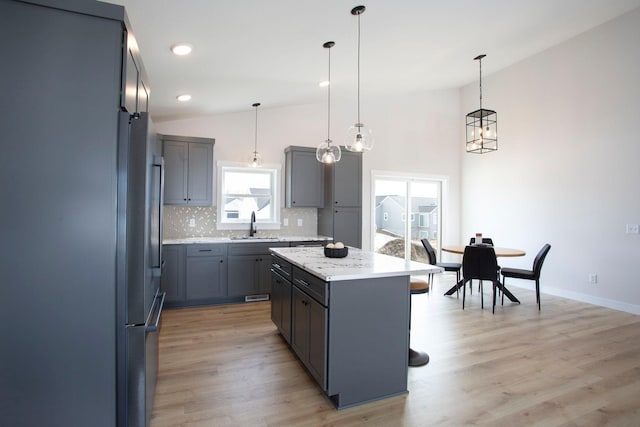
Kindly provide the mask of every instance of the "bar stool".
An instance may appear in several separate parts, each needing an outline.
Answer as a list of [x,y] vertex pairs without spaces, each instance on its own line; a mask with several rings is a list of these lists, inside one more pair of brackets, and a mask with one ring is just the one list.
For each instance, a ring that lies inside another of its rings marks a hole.
[[[429,362],[429,356],[426,352],[418,351],[409,348],[409,358],[408,365],[413,367],[422,366]],[[421,294],[428,293],[429,289],[429,283],[425,280],[414,277],[410,277],[410,295]],[[410,317],[409,332],[411,329],[411,295],[410,297]]]

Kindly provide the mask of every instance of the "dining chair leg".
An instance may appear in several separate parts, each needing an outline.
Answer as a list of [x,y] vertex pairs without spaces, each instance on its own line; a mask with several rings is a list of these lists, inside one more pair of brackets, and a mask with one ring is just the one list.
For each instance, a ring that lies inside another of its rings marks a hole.
[[496,289],[497,285],[496,282],[493,282],[493,297],[492,310],[492,314],[495,314],[496,296]]
[[465,303],[466,291],[466,282],[463,282],[462,289],[463,287],[463,294],[462,309],[464,310]]
[[[501,304],[502,305],[504,305],[504,289],[502,289]],[[504,287],[505,286],[506,278],[507,277],[503,277],[503,278],[502,286]]]
[[540,292],[539,287],[539,279],[536,279],[536,299],[538,304],[539,310],[540,312],[541,308]]
[[484,282],[480,281],[479,286],[479,291],[481,295],[481,309],[485,308],[483,306],[483,283]]

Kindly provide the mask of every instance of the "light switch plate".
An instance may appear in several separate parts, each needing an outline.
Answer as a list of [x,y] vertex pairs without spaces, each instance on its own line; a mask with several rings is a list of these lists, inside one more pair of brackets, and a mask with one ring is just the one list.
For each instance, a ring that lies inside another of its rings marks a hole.
[[298,226],[301,227],[303,226],[303,220],[302,218],[298,218],[297,223]]

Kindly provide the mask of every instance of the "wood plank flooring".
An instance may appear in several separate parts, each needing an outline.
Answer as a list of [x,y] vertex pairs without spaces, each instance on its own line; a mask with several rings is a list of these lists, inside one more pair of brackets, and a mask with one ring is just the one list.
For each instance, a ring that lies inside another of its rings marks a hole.
[[436,278],[434,293],[413,296],[411,344],[413,348],[427,350],[432,360],[425,367],[409,368],[408,394],[338,411],[321,392],[270,321],[270,302],[223,306],[165,310],[160,335],[160,367],[151,427],[238,426],[454,426],[475,425],[498,426],[640,426],[640,316],[542,294],[542,311],[538,312],[533,291],[511,287],[523,304],[504,303],[491,315],[489,285],[485,294],[485,309],[481,310],[479,293],[468,294],[465,310],[461,310],[461,299],[442,295],[452,283],[452,275],[444,274]]

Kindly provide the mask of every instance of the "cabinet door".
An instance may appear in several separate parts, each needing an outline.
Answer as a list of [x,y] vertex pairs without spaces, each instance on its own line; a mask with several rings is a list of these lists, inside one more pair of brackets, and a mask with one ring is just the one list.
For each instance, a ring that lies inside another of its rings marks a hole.
[[307,322],[308,316],[308,312],[307,308],[308,304],[308,297],[296,287],[292,285],[292,301],[291,305],[292,309],[291,341],[290,343],[291,347],[301,360],[307,365],[308,345],[308,327]]
[[213,151],[213,145],[204,143],[189,143],[188,150],[188,183],[187,200],[189,205],[210,206],[212,203],[212,173]]
[[362,155],[358,153],[343,152],[341,160],[334,165],[333,180],[334,206],[343,206],[360,207],[362,202],[362,193],[361,189],[362,183]]
[[259,274],[259,270],[258,266],[261,255],[236,255],[228,257],[228,296],[239,296],[254,295],[260,293]]
[[342,242],[346,245],[361,248],[361,208],[335,208],[334,211],[333,237],[335,242]]
[[259,291],[261,294],[272,293],[271,267],[271,260],[269,254],[263,254],[259,256],[258,266],[259,286]]
[[308,313],[308,368],[311,374],[321,386],[323,390],[326,390],[326,377],[327,357],[326,346],[327,338],[326,334],[327,328],[327,309],[316,301],[309,298],[307,307]]
[[274,272],[272,272],[272,282],[271,305],[271,319],[276,326],[277,326],[279,330],[282,330],[282,310],[283,298],[282,298],[284,283],[283,285],[284,279]]
[[220,256],[202,256],[200,257],[187,257],[187,263],[186,296],[188,300],[211,298],[227,297],[226,284],[224,278],[224,258]]
[[137,106],[138,70],[132,53],[130,49],[128,49],[126,57],[126,72],[125,76],[126,80],[125,87],[125,93],[124,106],[129,114],[136,112]]
[[314,150],[296,150],[292,149],[286,153],[286,169],[287,173],[286,180],[286,207],[322,207],[324,202],[323,183],[323,164],[317,161]]
[[183,205],[187,204],[187,189],[188,147],[187,143],[175,141],[164,141],[165,182],[164,185],[164,204]]
[[161,283],[162,290],[166,293],[166,302],[179,302],[184,301],[185,295],[183,275],[184,249],[182,245],[165,245],[163,248],[163,256],[165,264],[162,274]]

